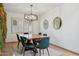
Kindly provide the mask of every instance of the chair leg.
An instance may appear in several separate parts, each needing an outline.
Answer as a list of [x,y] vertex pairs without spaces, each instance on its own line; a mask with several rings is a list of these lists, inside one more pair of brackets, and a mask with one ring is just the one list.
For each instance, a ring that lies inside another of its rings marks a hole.
[[23,46],[23,57],[25,54],[25,48]]
[[39,56],[41,56],[41,49],[39,49]]
[[36,56],[36,53],[34,51],[34,56]]
[[48,56],[50,56],[48,48],[47,47]]
[[35,49],[33,49],[34,57],[36,54]]
[[21,42],[18,42],[17,48],[19,48],[19,43]]
[[22,46],[21,55],[23,52],[23,48]]
[[43,52],[44,55],[44,49],[42,50]]

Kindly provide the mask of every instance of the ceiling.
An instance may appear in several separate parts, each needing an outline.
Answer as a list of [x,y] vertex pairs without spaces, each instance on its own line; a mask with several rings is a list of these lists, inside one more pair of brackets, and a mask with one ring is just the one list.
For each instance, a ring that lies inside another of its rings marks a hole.
[[29,14],[30,12],[30,8],[31,10],[30,5],[33,4],[33,8],[32,9],[34,14],[36,14],[40,16],[41,15],[54,8],[61,5],[61,3],[5,3],[3,4],[7,12],[8,11],[9,12],[22,13],[24,14],[25,13]]

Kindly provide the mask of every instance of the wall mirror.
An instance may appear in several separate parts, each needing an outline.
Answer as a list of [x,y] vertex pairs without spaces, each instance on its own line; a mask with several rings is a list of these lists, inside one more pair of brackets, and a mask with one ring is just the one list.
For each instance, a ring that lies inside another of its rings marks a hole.
[[53,21],[53,27],[57,30],[61,28],[62,22],[61,18],[59,17],[55,17]]

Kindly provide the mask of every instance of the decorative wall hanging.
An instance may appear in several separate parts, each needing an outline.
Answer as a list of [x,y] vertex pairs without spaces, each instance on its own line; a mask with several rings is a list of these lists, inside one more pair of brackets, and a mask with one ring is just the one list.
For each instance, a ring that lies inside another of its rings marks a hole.
[[11,17],[11,33],[17,33],[19,31],[18,24],[19,20],[18,22],[17,18],[13,17]]
[[15,20],[13,20],[13,25],[16,26],[17,26],[17,21]]
[[62,22],[61,18],[59,17],[55,17],[53,21],[53,27],[58,30],[59,29],[61,28]]
[[22,33],[23,31],[23,20],[19,19],[21,18],[15,17],[11,17],[11,33]]
[[43,23],[43,25],[44,29],[48,29],[48,24],[49,26],[48,22],[49,21],[45,19]]

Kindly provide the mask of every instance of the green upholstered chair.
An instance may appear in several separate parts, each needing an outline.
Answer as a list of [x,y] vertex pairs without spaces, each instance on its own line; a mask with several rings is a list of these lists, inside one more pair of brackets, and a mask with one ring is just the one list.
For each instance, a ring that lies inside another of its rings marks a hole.
[[23,33],[26,34],[30,34],[27,32]]
[[45,34],[44,32],[43,36],[47,36],[46,32]]
[[18,42],[17,47],[18,48],[19,48],[20,40],[20,38],[18,34],[16,34]]
[[36,49],[34,44],[27,44],[28,39],[25,37],[19,36],[21,37],[21,41],[23,48],[22,49],[23,55],[25,55],[25,51],[26,51],[30,50],[34,52],[34,57],[36,54]]
[[41,38],[41,39],[39,43],[39,45],[37,45],[37,47],[39,50],[40,56],[41,54],[41,50],[45,51],[43,50],[46,49],[47,49],[48,55],[50,55],[49,52],[48,48],[49,46],[49,37],[45,37]]

